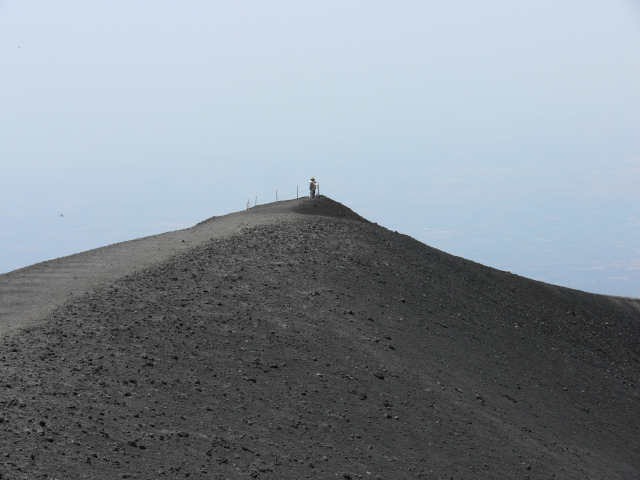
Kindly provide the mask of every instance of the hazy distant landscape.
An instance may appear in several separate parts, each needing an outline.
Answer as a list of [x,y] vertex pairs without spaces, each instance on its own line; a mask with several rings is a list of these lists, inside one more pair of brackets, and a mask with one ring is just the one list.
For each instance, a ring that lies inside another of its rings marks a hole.
[[[531,206],[528,199],[515,201],[497,208],[488,200],[474,201],[469,194],[459,199],[437,198],[432,191],[425,202],[395,199],[365,191],[366,199],[346,189],[344,203],[366,214],[369,218],[439,249],[490,266],[534,279],[596,293],[640,297],[640,259],[638,255],[640,228],[637,206],[634,202],[568,201],[562,204],[542,198]],[[247,201],[240,198],[215,198],[211,184],[203,182],[187,195],[188,186],[177,184],[175,188],[184,192],[173,196],[165,196],[160,193],[172,187],[167,183],[154,192],[152,187],[122,181],[120,192],[107,199],[108,191],[98,194],[89,202],[83,194],[76,199],[52,194],[55,206],[5,201],[0,208],[5,213],[0,217],[6,228],[0,234],[0,273],[27,266],[34,263],[140,237],[188,227],[209,216],[224,213],[224,206],[233,211],[242,210]],[[261,202],[275,200],[275,189],[259,197]],[[343,187],[329,184],[325,186],[328,192]]]

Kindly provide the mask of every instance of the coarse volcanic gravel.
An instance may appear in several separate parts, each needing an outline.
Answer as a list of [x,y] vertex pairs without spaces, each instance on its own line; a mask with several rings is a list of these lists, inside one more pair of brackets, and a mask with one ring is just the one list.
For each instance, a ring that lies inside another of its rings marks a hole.
[[323,197],[272,204],[208,220],[190,229],[95,250],[0,276],[3,340],[0,346],[0,479],[115,479],[119,478],[272,479],[640,479],[640,300],[596,295],[534,281],[455,257],[369,222],[333,200]]

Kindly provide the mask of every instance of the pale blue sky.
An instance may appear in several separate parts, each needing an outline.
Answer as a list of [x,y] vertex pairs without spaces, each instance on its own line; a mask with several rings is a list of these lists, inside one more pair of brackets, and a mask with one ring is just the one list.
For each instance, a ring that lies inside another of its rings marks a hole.
[[188,226],[209,217],[239,210],[258,194],[258,202],[295,194],[296,184],[304,190],[311,174],[319,179],[322,191],[372,220],[450,253],[528,277],[600,293],[640,296],[640,3],[636,0],[284,1],[0,1],[0,272],[111,243]]

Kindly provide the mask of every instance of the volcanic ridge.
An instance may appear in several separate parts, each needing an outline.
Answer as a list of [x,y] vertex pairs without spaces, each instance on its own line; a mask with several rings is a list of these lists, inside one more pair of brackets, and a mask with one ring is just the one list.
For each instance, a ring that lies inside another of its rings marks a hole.
[[448,254],[367,221],[340,203],[322,197],[278,202],[207,220],[191,228],[98,249],[0,275],[0,479],[179,479],[552,479],[640,479],[640,300],[591,294],[527,279]]

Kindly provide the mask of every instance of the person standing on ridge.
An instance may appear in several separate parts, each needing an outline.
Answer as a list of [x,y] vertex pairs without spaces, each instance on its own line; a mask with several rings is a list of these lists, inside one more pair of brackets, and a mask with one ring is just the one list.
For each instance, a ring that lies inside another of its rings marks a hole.
[[318,185],[318,183],[316,182],[314,177],[311,177],[309,185],[309,189],[310,193],[309,196],[310,198],[314,198],[315,196],[316,188]]

